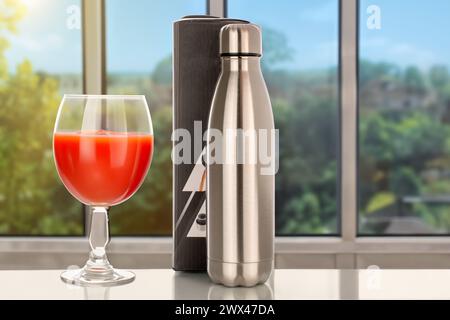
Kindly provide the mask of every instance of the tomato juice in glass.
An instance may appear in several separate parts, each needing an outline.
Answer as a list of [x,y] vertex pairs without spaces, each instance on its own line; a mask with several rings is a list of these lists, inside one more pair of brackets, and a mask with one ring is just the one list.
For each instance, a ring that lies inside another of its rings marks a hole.
[[102,131],[95,132],[55,132],[54,137],[54,150],[56,166],[61,179],[71,194],[85,204],[92,206],[112,206],[122,203],[132,196],[142,183],[150,166],[153,150],[153,135],[142,133]]

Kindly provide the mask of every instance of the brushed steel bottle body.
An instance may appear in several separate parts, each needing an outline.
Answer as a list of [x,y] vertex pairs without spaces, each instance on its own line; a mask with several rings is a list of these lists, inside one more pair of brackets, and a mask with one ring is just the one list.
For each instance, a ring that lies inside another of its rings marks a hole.
[[[229,286],[253,286],[265,282],[269,277],[273,268],[274,244],[274,200],[275,186],[274,175],[262,174],[263,166],[259,160],[257,143],[261,143],[259,138],[242,141],[246,135],[238,135],[233,138],[227,139],[227,132],[258,132],[265,129],[269,135],[274,129],[273,113],[268,92],[260,67],[260,38],[255,40],[257,46],[247,46],[254,52],[226,52],[222,57],[222,71],[216,89],[209,120],[207,155],[207,204],[208,210],[207,237],[208,273],[213,282]],[[235,25],[231,31],[237,33],[238,37],[234,41],[252,41],[252,37],[260,37],[259,29],[250,29],[250,35],[245,33],[252,25],[239,26]],[[217,155],[217,150],[212,152],[212,140],[211,129],[218,130],[223,134],[222,142],[214,148],[220,148],[220,162],[211,161],[211,154]],[[234,158],[240,149],[245,156],[243,163],[226,161],[231,154]],[[231,35],[222,29],[222,39],[228,42]],[[222,48],[222,53],[226,51],[227,43]],[[276,143],[272,140],[268,139],[267,143]]]

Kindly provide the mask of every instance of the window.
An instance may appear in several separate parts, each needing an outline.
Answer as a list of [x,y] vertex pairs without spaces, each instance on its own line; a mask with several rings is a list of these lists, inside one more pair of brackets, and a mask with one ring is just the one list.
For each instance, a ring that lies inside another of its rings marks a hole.
[[171,159],[172,107],[172,22],[184,16],[196,14],[206,14],[206,1],[189,0],[162,1],[133,0],[132,5],[125,5],[124,0],[106,0],[107,31],[107,89],[109,94],[145,94],[151,111],[155,136],[155,151],[148,177],[138,192],[130,199],[123,204],[111,209],[112,219],[111,232],[117,235],[171,235],[172,223],[172,163]]
[[228,0],[229,17],[247,19],[263,27],[264,55],[262,61],[264,76],[268,86],[273,106],[276,127],[280,130],[280,169],[276,178],[276,229],[278,235],[338,234],[339,218],[338,199],[338,152],[339,130],[338,75],[339,0],[315,1],[311,0],[295,1],[281,0],[276,2],[268,0]]
[[[7,176],[0,183],[0,235],[84,235],[84,213],[81,205],[70,196],[59,181],[53,163],[51,149],[51,133],[57,108],[63,93],[81,93],[83,89],[82,59],[81,0],[43,0],[38,2],[29,0],[0,0],[2,7],[0,21],[0,37],[11,45],[0,54],[0,67],[4,61],[8,62],[4,80],[0,81],[0,92],[8,103],[0,111],[0,171]],[[330,235],[339,233],[338,190],[338,0],[290,2],[282,1],[273,7],[271,1],[241,1],[229,0],[229,16],[252,20],[264,28],[265,55],[263,61],[263,69],[272,97],[277,126],[281,133],[281,169],[277,177],[277,234],[282,235]],[[138,193],[125,203],[111,209],[112,219],[111,231],[115,235],[167,236],[171,234],[172,212],[171,178],[172,82],[171,75],[172,23],[184,15],[206,14],[207,1],[155,1],[135,0],[131,6],[120,0],[105,0],[107,81],[107,93],[112,94],[146,94],[151,109],[156,139],[155,154],[149,176]],[[32,125],[22,119],[33,119]],[[256,4],[260,10],[252,10]]]
[[359,147],[360,151],[359,172],[359,233],[369,235],[427,235],[449,234],[450,228],[450,47],[447,37],[450,24],[448,17],[450,2],[443,0],[437,0],[432,2],[399,0],[395,1],[380,0],[374,1],[361,0],[360,7],[359,107]]
[[0,114],[0,235],[82,235],[84,231],[82,207],[66,191],[58,179],[52,158],[52,131],[62,93],[82,93],[82,43],[80,25],[80,0],[0,0],[0,99],[1,103]]
[[[425,267],[448,266],[448,260],[424,259],[423,254],[439,255],[448,248],[450,231],[450,47],[446,41],[450,4],[445,0],[436,0],[431,4],[417,0],[323,0],[281,1],[259,0],[184,0],[162,1],[84,0],[59,0],[0,0],[0,186],[0,236],[5,236],[0,246],[14,252],[18,241],[26,252],[60,247],[53,239],[11,239],[7,236],[85,236],[83,207],[64,188],[57,176],[52,157],[51,134],[62,93],[81,93],[84,89],[95,92],[105,85],[109,94],[145,94],[150,105],[155,128],[156,152],[149,176],[138,193],[125,203],[111,210],[113,235],[130,236],[170,236],[172,219],[170,138],[172,114],[171,57],[173,21],[185,15],[205,14],[208,6],[212,14],[250,20],[262,26],[264,39],[263,71],[272,99],[276,123],[281,135],[280,171],[277,176],[276,205],[276,231],[279,236],[328,236],[324,239],[278,238],[276,243],[279,266],[298,267],[297,258],[305,259],[299,266],[342,267],[365,267],[375,263],[381,266],[410,267],[415,263]],[[162,267],[160,252],[170,261],[170,238],[121,239],[110,249],[125,252],[131,243],[138,248],[154,247],[158,267]],[[68,240],[67,252],[85,246],[85,239]],[[88,41],[83,47],[82,28],[86,29]],[[379,237],[377,236],[445,236],[443,237]],[[102,17],[107,21],[104,29],[101,23]],[[105,45],[93,41],[106,39]],[[106,70],[102,67],[106,55]],[[86,16],[81,20],[82,9]]]

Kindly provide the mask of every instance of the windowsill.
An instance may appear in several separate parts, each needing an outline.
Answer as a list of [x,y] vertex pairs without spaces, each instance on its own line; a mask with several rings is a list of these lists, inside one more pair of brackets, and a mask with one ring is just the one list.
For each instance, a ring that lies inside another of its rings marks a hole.
[[[14,238],[5,237],[0,239],[0,252],[55,252],[78,253],[86,253],[89,249],[88,239],[85,237],[69,237],[65,238],[39,237],[34,238],[20,237]],[[113,238],[111,242],[108,246],[108,251],[114,253],[140,254],[144,253],[148,254],[150,253],[163,254],[172,252],[172,239],[168,237],[154,237],[150,238],[140,237],[124,237],[122,238]]]
[[[275,252],[281,254],[342,254],[389,253],[450,253],[450,237],[358,237],[355,242],[345,241],[338,237],[276,237]],[[86,253],[88,249],[88,242],[85,237],[63,238],[47,238],[43,237],[33,238],[21,237],[17,238],[3,237],[0,241],[0,253],[15,252],[45,252]],[[113,238],[108,248],[110,253],[143,254],[172,254],[172,239],[168,237],[124,237],[122,238]]]
[[[344,241],[338,237],[281,237],[276,239],[275,248],[275,267],[281,269],[345,269],[366,268],[373,265],[377,265],[381,268],[400,268],[407,269],[426,268],[431,269],[450,268],[450,237],[410,237],[358,238],[354,242]],[[0,238],[0,270],[14,270],[63,269],[71,265],[81,266],[85,263],[89,250],[87,238],[28,238]],[[134,269],[166,269],[171,267],[172,261],[172,238],[113,238],[108,251],[108,257],[117,268]]]

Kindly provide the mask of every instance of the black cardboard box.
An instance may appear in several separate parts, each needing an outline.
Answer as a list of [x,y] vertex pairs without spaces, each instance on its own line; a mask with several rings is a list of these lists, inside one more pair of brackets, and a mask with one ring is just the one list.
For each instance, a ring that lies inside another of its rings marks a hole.
[[[202,159],[202,153],[205,147],[203,135],[207,129],[210,108],[216,85],[221,70],[220,49],[220,31],[223,26],[234,23],[249,23],[243,20],[227,19],[206,16],[187,16],[174,23],[173,32],[174,36],[173,61],[174,82],[173,117],[174,140],[173,193],[173,269],[180,271],[206,271],[206,221],[207,217],[206,206],[206,168]],[[182,137],[187,132],[190,136],[190,150],[179,151],[189,142]],[[183,159],[191,158],[189,162],[179,163]]]

